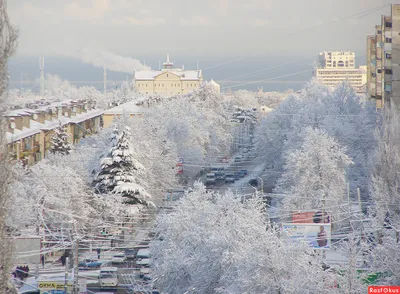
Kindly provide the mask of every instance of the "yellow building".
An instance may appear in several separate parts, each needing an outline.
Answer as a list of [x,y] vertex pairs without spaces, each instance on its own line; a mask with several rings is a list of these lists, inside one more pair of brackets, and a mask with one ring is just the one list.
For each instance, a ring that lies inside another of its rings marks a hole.
[[104,110],[103,119],[103,124],[104,128],[109,128],[112,124],[114,119],[119,117],[124,114],[128,115],[131,117],[142,116],[143,114],[143,110],[145,110],[141,107],[136,105],[136,102],[128,102],[118,106],[105,111]]
[[163,68],[159,70],[135,71],[133,79],[135,83],[136,89],[139,94],[159,94],[168,96],[188,93],[199,88],[203,80],[201,70],[184,70],[184,67],[180,68],[173,68],[173,63],[169,60],[169,56],[167,54],[167,61],[163,64]]
[[7,130],[8,150],[13,159],[21,161],[25,164],[30,165],[41,160],[46,154],[51,147],[51,140],[54,134],[54,129],[58,127],[60,121],[65,128],[71,144],[76,144],[84,137],[98,131],[102,125],[102,118],[103,110],[97,110],[89,103],[82,100],[77,101],[71,101],[51,104],[37,109],[21,109],[9,111],[5,115],[8,126]]
[[355,67],[355,53],[347,51],[339,51],[335,52],[322,52],[319,54],[318,65],[314,72],[316,80],[325,85],[334,88],[344,81],[348,81],[355,90],[359,93],[364,93],[365,89],[364,88],[367,82],[366,66]]

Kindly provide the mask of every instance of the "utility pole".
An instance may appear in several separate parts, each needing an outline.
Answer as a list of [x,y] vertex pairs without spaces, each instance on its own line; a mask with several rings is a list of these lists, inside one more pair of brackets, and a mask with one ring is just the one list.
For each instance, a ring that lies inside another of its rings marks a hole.
[[264,194],[263,185],[264,187],[263,181],[264,180],[260,177],[257,178],[260,179],[261,185],[261,190],[260,188],[262,195]]
[[64,288],[64,292],[67,293],[68,289],[68,279],[69,263],[69,257],[66,257],[65,262],[65,275]]
[[74,293],[77,294],[79,293],[78,277],[79,271],[79,266],[78,268],[79,260],[78,252],[79,246],[79,240],[80,239],[76,238],[75,245],[75,263],[74,280]]

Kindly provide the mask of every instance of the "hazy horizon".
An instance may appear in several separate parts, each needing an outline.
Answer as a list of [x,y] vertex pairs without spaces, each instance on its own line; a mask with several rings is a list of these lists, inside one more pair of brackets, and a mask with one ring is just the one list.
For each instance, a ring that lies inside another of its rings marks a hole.
[[[222,57],[216,57],[203,60],[197,56],[192,57],[178,56],[169,56],[177,68],[184,65],[185,69],[196,69],[198,60],[205,80],[214,80],[221,84],[221,88],[232,86],[232,90],[246,89],[253,90],[263,87],[265,91],[284,91],[288,89],[299,90],[312,76],[313,63],[317,58],[318,52],[313,55],[299,56],[290,56],[286,55],[258,57],[233,57],[229,59]],[[99,89],[103,89],[103,69],[84,62],[76,58],[53,56],[45,57],[45,74],[57,75],[64,80],[69,80],[74,86],[94,86]],[[30,88],[34,91],[38,91],[38,81],[40,74],[38,60],[39,56],[18,56],[12,58],[9,63],[10,79],[10,88],[21,88],[21,79],[23,88]],[[114,81],[132,80],[131,74],[107,70],[107,79],[112,86]],[[153,69],[158,69],[159,62],[155,56],[143,56],[142,60]],[[365,57],[360,55],[357,59],[357,65],[365,64]],[[165,60],[166,56],[162,56],[161,63]],[[247,82],[251,82],[250,84],[239,86]],[[254,83],[261,80],[262,82]]]

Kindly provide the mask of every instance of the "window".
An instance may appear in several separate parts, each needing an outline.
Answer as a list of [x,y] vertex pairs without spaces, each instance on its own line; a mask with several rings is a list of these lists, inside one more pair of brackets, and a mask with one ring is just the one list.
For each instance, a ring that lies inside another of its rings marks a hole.
[[391,75],[392,73],[392,69],[385,69],[385,74]]
[[336,61],[333,61],[333,67],[336,67]]
[[168,72],[166,76],[168,77]]
[[372,77],[376,77],[376,73],[374,72],[372,72],[371,75]]
[[385,40],[386,43],[392,43],[392,38],[390,38],[386,37]]
[[391,59],[391,53],[385,53],[386,60],[387,59]]
[[385,27],[390,28],[392,28],[392,23],[390,22],[385,22]]
[[378,74],[382,72],[382,70],[381,69],[377,69],[377,72]]

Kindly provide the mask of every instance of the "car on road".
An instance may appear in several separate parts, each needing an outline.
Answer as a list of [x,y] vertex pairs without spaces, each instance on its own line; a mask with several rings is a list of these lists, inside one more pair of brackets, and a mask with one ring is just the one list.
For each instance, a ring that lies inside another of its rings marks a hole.
[[216,180],[224,180],[225,178],[225,172],[223,171],[217,171],[216,173],[215,171],[215,176]]
[[118,268],[116,267],[108,267],[100,269],[99,282],[101,288],[105,288],[109,289],[110,288],[114,288],[118,287],[118,282],[119,284],[118,278],[117,271],[118,273]]
[[235,162],[241,162],[242,161],[242,157],[240,156],[235,156],[234,161]]
[[248,182],[249,184],[250,185],[254,187],[258,187],[258,180],[256,179],[252,179]]
[[127,259],[127,258],[124,252],[116,252],[118,253],[114,253],[112,257],[112,263],[124,263]]
[[206,176],[206,183],[207,187],[209,185],[215,185],[216,181],[215,173],[208,173]]
[[81,269],[86,269],[99,268],[105,263],[102,261],[96,260],[88,258],[88,259],[83,260],[78,263],[78,268]]
[[240,171],[236,171],[234,174],[234,178],[235,180],[239,180],[242,176],[241,177],[241,172]]
[[234,175],[231,173],[227,173],[225,176],[225,183],[234,183],[235,181]]
[[245,176],[248,175],[248,171],[245,169],[243,169],[239,171]]

